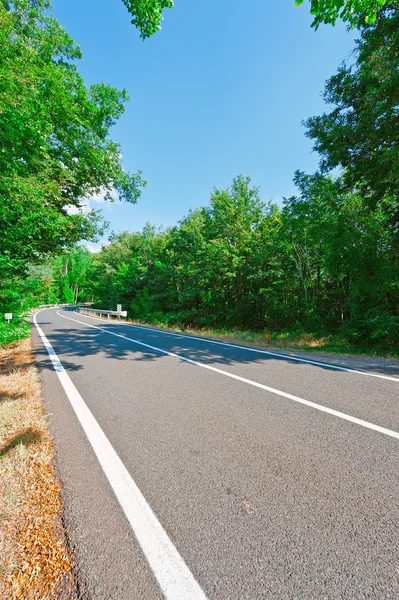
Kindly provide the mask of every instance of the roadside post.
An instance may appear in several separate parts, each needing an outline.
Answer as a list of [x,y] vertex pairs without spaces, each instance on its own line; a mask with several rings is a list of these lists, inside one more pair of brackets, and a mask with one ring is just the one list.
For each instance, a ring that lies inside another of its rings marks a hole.
[[9,323],[11,322],[9,321],[13,318],[13,314],[11,313],[5,313],[5,318],[8,322]]

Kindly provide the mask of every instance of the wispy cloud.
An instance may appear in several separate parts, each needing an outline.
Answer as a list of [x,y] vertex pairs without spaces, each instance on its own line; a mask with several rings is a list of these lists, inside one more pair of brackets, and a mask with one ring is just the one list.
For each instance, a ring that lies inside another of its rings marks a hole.
[[119,204],[120,203],[117,191],[113,187],[108,193],[108,195],[112,197],[112,201],[107,200],[106,195],[107,197],[107,190],[105,189],[100,190],[100,192],[94,195],[80,200],[80,206],[68,205],[66,208],[68,214],[72,215],[81,214],[86,215],[92,210],[99,204],[105,204],[108,212],[112,211],[111,207],[113,203]]
[[91,209],[89,200],[85,199],[80,200],[80,205],[81,206],[77,207],[73,205],[68,205],[66,208],[68,214],[71,215],[81,214],[86,215],[89,213]]
[[108,241],[106,241],[98,245],[96,244],[94,245],[90,243],[86,243],[86,246],[89,251],[90,252],[96,254],[94,253],[99,253],[102,249],[103,248],[109,245],[111,243]]
[[101,251],[102,247],[102,245],[100,246],[95,246],[89,243],[85,245],[86,246],[90,253],[98,253]]
[[[113,203],[119,203],[119,199],[117,191],[114,188],[109,191],[105,189],[102,190],[97,194],[89,198],[89,202],[95,203],[99,204],[106,203],[107,208],[108,212],[112,212],[111,205]],[[106,199],[107,192],[111,197],[112,199],[112,203]]]

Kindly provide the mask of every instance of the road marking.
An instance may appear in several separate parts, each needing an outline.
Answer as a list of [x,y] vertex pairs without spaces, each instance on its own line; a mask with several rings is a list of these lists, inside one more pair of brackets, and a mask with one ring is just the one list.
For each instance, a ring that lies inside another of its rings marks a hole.
[[48,353],[63,388],[111,486],[124,512],[160,587],[166,600],[206,600],[206,596],[185,563],[117,454],[66,372],[53,348],[38,324],[35,313],[33,320],[39,334]]
[[92,328],[102,331],[110,335],[121,338],[127,341],[130,341],[138,345],[194,365],[214,372],[261,389],[282,397],[286,398],[295,402],[342,419],[355,424],[381,433],[399,440],[399,432],[394,431],[344,413],[279,390],[234,374],[188,358],[184,356],[156,347],[123,335],[117,334],[106,329],[93,325],[62,315],[57,311],[58,315],[65,319],[68,319]]
[[[163,334],[187,339],[191,339],[213,344],[225,346],[271,356],[292,361],[301,362],[317,366],[325,367],[336,370],[358,374],[365,376],[373,377],[393,381],[399,383],[399,378],[391,376],[353,369],[348,367],[344,367],[328,363],[321,362],[283,354],[230,343],[213,340],[201,337],[176,333],[157,329],[145,326],[139,326],[127,323],[118,323],[118,325],[132,327],[137,329],[153,331]],[[95,317],[81,313],[84,317],[102,321],[99,317]],[[59,312],[56,312],[61,316]]]

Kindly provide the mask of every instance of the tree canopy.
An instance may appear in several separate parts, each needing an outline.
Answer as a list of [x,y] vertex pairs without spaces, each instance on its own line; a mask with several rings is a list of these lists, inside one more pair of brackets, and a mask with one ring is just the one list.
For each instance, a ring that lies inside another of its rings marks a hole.
[[[317,29],[322,23],[335,25],[339,18],[353,26],[357,26],[361,23],[366,23],[370,24],[374,23],[380,10],[384,8],[398,7],[398,0],[310,0],[310,12],[313,17],[313,21],[312,26]],[[174,4],[174,0],[122,0],[132,17],[132,24],[136,26],[140,32],[140,36],[144,39],[153,35],[161,28],[161,24],[163,17],[163,13],[166,8],[172,8]],[[295,0],[294,4],[297,6],[304,4],[305,0]]]
[[139,174],[129,174],[122,168],[120,148],[109,136],[110,128],[121,115],[128,96],[125,90],[118,90],[102,83],[86,87],[76,65],[82,56],[80,49],[51,14],[48,1],[16,0],[12,3],[0,2],[0,259],[1,274],[20,272],[31,262],[81,239],[93,237],[99,219],[93,212],[88,215],[75,210],[75,214],[71,214],[70,207],[80,208],[83,200],[101,192],[108,198],[115,194],[131,203],[136,201],[144,182]]
[[[334,25],[339,18],[348,23],[352,26],[356,26],[360,23],[364,22],[370,24],[374,23],[377,17],[379,10],[385,7],[392,7],[397,6],[396,0],[310,0],[311,7],[310,11],[314,18],[312,25],[317,29],[321,23]],[[303,4],[305,0],[295,0],[295,5],[298,6]]]
[[399,217],[399,82],[398,60],[399,40],[399,9],[387,8],[379,13],[376,21],[371,25],[363,25],[356,49],[356,60],[354,65],[342,65],[336,74],[327,81],[324,96],[327,105],[332,106],[334,110],[306,120],[307,135],[314,141],[314,148],[321,156],[320,166],[324,173],[339,167],[343,168],[343,179],[348,189],[359,189],[368,203],[374,205],[385,198],[387,210]]
[[121,302],[131,317],[145,322],[177,324],[181,326],[240,328],[254,330],[301,330],[325,336],[337,331],[355,343],[395,345],[399,337],[398,299],[399,295],[398,249],[394,227],[388,224],[382,203],[370,210],[359,191],[347,190],[342,180],[317,173],[313,175],[297,172],[295,178],[299,193],[285,201],[283,207],[264,203],[248,177],[238,176],[227,189],[214,189],[208,205],[192,211],[177,225],[163,232],[147,225],[142,232],[116,234],[99,254],[93,255],[84,288],[103,308],[112,308]]

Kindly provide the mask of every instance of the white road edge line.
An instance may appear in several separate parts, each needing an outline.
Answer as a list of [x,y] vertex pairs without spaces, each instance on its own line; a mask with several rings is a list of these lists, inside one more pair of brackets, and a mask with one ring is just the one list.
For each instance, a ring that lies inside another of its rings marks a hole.
[[155,515],[81,396],[66,372],[53,348],[38,324],[36,318],[37,312],[33,318],[34,323],[52,362],[61,384],[87,437],[112,488],[119,502],[166,599],[171,600],[206,600],[206,596],[202,590]]
[[[373,377],[393,381],[399,384],[399,377],[395,377],[371,372],[358,370],[329,363],[320,362],[302,358],[264,350],[249,347],[210,339],[191,335],[179,334],[150,327],[134,325],[129,323],[117,322],[118,325],[131,327],[137,329],[153,331],[163,334],[187,339],[191,339],[213,344],[218,345],[226,346],[251,352],[268,355],[282,359],[305,363],[318,366],[327,367],[331,369]],[[81,313],[84,317],[103,321],[106,319],[102,319]]]
[[296,396],[234,374],[188,358],[145,343],[110,331],[106,329],[93,325],[62,315],[57,310],[57,314],[61,317],[82,324],[87,327],[93,328],[134,343],[140,346],[145,347],[157,352],[176,358],[180,360],[225,376],[261,389],[303,405],[345,420],[352,423],[378,432],[399,440],[399,432],[394,431],[344,413],[304,399]]

